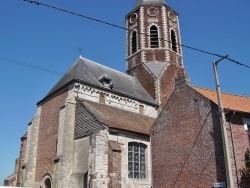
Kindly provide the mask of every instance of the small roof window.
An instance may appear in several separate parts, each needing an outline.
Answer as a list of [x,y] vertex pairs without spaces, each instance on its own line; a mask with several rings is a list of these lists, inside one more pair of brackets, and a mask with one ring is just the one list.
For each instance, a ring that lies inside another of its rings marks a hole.
[[105,74],[104,74],[98,78],[99,82],[105,87],[112,89],[113,87],[113,83],[111,82],[111,78],[110,78]]

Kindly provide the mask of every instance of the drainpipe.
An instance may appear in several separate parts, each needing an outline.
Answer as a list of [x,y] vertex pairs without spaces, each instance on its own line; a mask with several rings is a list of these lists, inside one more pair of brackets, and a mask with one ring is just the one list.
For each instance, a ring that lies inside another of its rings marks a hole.
[[234,164],[236,173],[237,183],[238,188],[241,188],[240,183],[238,168],[238,164],[237,163],[235,150],[234,139],[232,127],[232,120],[235,114],[235,111],[233,111],[232,115],[231,115],[229,120],[230,130],[231,135],[232,147],[234,160]]

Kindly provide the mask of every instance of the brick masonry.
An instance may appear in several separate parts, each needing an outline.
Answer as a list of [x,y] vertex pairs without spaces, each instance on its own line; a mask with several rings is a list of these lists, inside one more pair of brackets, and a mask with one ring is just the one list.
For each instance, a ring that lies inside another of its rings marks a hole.
[[35,181],[38,182],[42,181],[44,175],[48,173],[52,175],[53,169],[54,159],[56,155],[57,145],[58,132],[60,107],[63,105],[67,97],[67,90],[65,89],[55,94],[49,99],[41,105],[41,112],[39,130],[38,140],[37,153],[36,170]]
[[164,108],[163,107],[166,103],[168,99],[172,93],[175,87],[175,79],[177,72],[176,67],[174,65],[170,64],[164,71],[161,76],[160,76],[158,80],[159,86],[160,100],[159,98],[160,104],[160,108]]
[[[108,150],[108,174],[110,178],[110,180],[108,184],[108,188],[121,188],[121,162],[122,158],[121,151],[120,149],[112,148],[110,144],[109,143]],[[118,142],[117,143],[118,145]]]
[[[165,5],[143,5],[136,8],[126,16],[126,21],[128,30],[126,34],[127,38],[127,70],[128,74],[136,77],[140,82],[145,89],[152,97],[157,100],[162,108],[172,92],[174,88],[174,80],[176,76],[176,68],[183,68],[182,51],[179,45],[177,45],[177,52],[172,51],[172,45],[170,41],[171,37],[171,30],[174,30],[176,37],[176,42],[180,45],[180,35],[178,15],[176,12],[169,7]],[[159,78],[156,78],[148,69],[143,66],[143,63],[152,63],[152,62],[156,63],[165,62],[170,63],[161,74]],[[150,33],[150,27],[153,25],[158,28],[158,37],[165,40],[159,40],[159,48],[151,48],[150,43],[150,37],[148,36]],[[137,39],[137,51],[132,55],[132,31],[136,31],[138,36]],[[150,15],[151,9],[158,13],[154,15]],[[139,33],[146,33],[144,35]]]
[[[159,116],[155,122],[151,130],[152,142],[153,178],[153,184],[155,188],[174,187],[208,187],[217,182],[226,182],[224,157],[221,131],[220,126],[220,120],[218,112],[218,106],[214,103],[194,90],[183,82],[179,82]],[[249,147],[248,133],[244,128],[243,118],[247,117],[247,114],[237,113],[233,114],[230,110],[226,112],[226,125],[232,171],[234,187],[238,187],[238,183],[243,188],[249,187],[249,182],[242,172],[245,167],[245,153]],[[234,159],[232,140],[230,129],[230,123],[232,126],[232,131],[234,143],[235,157]],[[237,170],[235,165],[237,162]],[[238,182],[237,180],[238,173]]]
[[210,187],[215,182],[225,182],[225,171],[221,133],[219,122],[219,118],[216,114],[218,111],[216,105],[196,92],[191,87],[184,85],[176,88],[166,105],[161,112],[152,129],[152,138],[153,184],[154,188],[176,187],[181,188],[199,188]]
[[[146,69],[146,67],[141,64],[137,69],[135,69],[134,75],[135,73],[136,77],[144,88],[151,96],[152,98],[156,99],[156,92],[155,79],[151,73]],[[148,79],[145,79],[146,78]]]
[[226,127],[227,125],[227,134],[229,143],[230,155],[232,165],[232,172],[234,180],[234,187],[237,187],[236,169],[234,163],[233,151],[232,146],[232,141],[230,131],[230,118],[231,120],[232,130],[234,141],[235,154],[235,158],[237,162],[239,178],[239,184],[240,184],[242,188],[248,188],[249,186],[249,179],[247,182],[247,180],[243,174],[242,171],[245,167],[245,153],[249,147],[249,143],[248,134],[246,130],[244,130],[244,124],[243,126],[242,116],[241,116],[236,113],[236,115],[232,116],[232,113],[227,113],[226,116],[227,122]]
[[17,178],[17,186],[18,186],[22,185],[22,181],[23,175],[22,170],[25,160],[25,155],[27,143],[27,135],[25,134],[21,139],[20,155],[19,156],[18,163]]

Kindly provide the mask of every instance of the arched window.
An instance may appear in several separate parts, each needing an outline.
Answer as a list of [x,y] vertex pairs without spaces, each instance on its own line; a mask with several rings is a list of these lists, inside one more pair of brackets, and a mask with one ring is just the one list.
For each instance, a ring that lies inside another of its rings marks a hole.
[[146,178],[146,148],[147,146],[145,144],[133,142],[129,142],[131,143],[128,143],[128,177],[131,178]]
[[48,178],[46,178],[44,182],[44,187],[47,188],[51,188],[51,180]]
[[158,28],[157,27],[153,25],[153,26],[150,27],[150,44],[151,48],[158,48],[159,47],[158,34]]
[[174,30],[171,30],[171,40],[172,50],[176,52],[177,52],[177,48],[176,37]]
[[43,177],[42,183],[40,187],[41,188],[52,188],[52,179],[50,174],[48,172],[46,175],[45,173],[44,179]]
[[137,35],[136,31],[133,31],[132,34],[132,54],[136,52],[137,50]]

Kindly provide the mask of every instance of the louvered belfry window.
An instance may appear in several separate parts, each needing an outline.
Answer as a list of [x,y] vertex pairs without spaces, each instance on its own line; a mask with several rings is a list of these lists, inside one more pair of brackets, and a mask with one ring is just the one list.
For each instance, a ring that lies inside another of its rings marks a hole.
[[137,50],[137,35],[136,31],[133,31],[132,34],[132,54],[136,52]]
[[172,50],[175,52],[177,52],[177,48],[176,37],[174,30],[171,30],[171,38]]
[[158,48],[159,47],[158,34],[158,28],[157,27],[153,25],[153,26],[150,27],[150,42],[151,48]]
[[146,145],[141,143],[131,142],[128,145],[128,177],[131,178],[146,178]]

